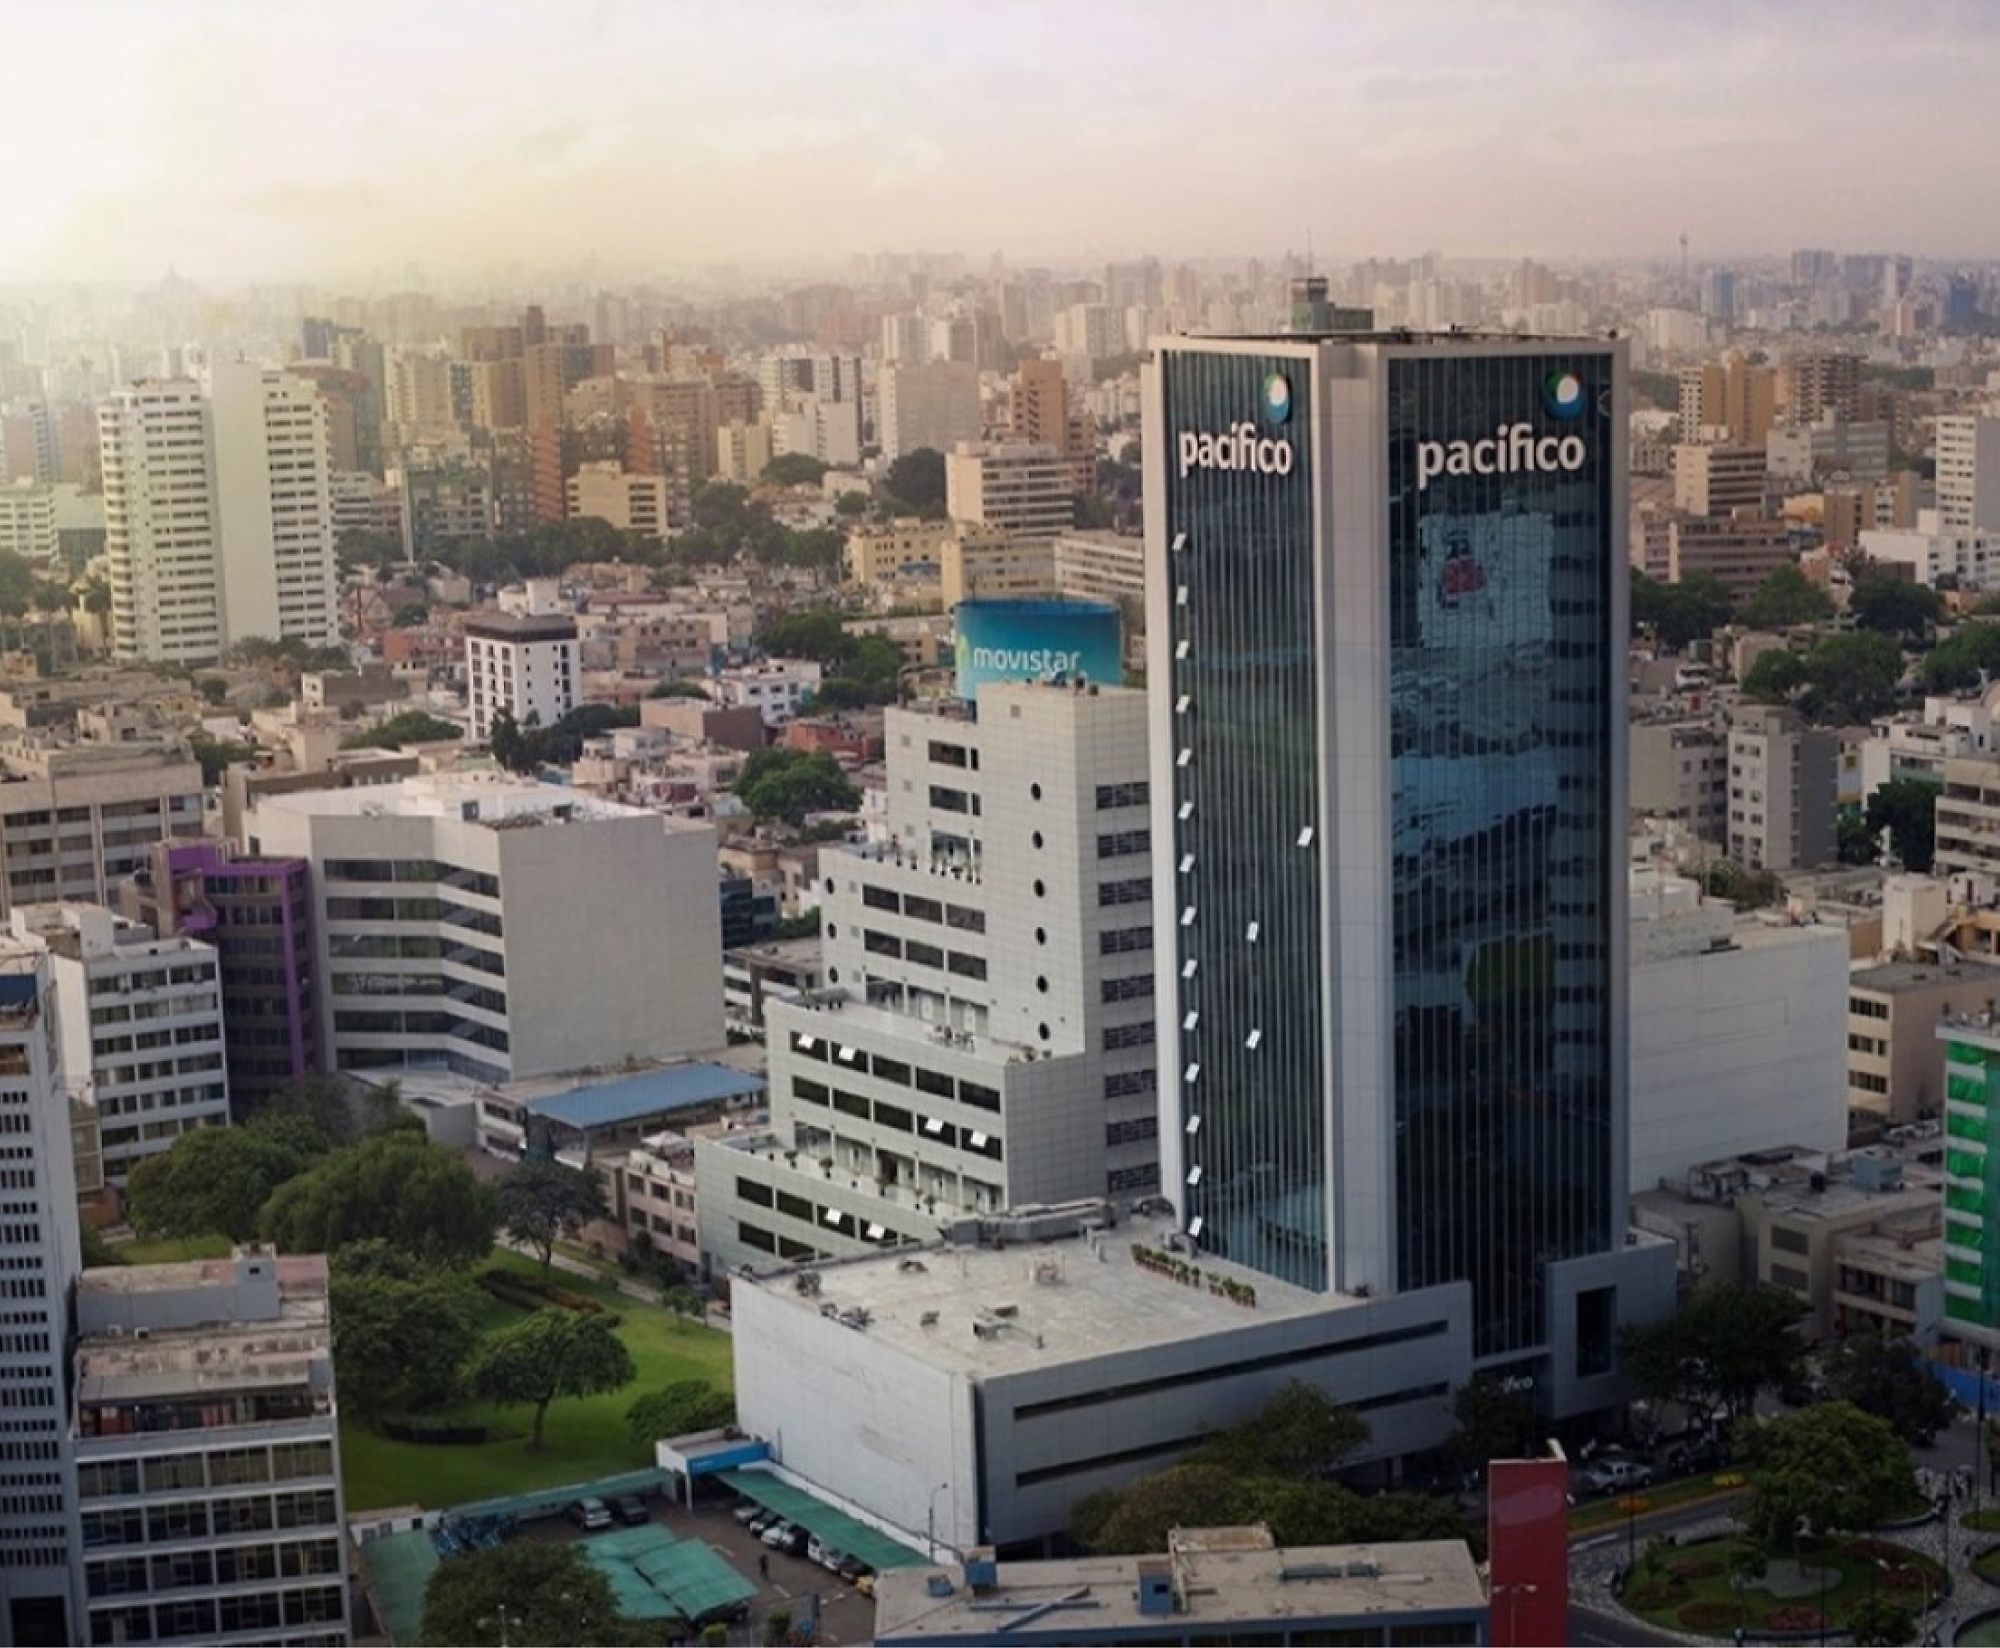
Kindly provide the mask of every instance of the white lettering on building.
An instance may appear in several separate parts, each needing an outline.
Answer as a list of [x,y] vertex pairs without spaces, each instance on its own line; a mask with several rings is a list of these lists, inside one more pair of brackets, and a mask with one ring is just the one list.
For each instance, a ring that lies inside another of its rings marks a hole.
[[1257,424],[1246,421],[1235,424],[1223,434],[1183,432],[1178,437],[1179,476],[1184,477],[1196,469],[1250,472],[1283,476],[1290,474],[1294,466],[1294,449],[1288,440],[1259,436]]
[[1537,436],[1533,425],[1525,421],[1496,427],[1493,437],[1479,440],[1421,441],[1417,447],[1418,489],[1420,493],[1439,475],[1487,475],[1523,472],[1561,473],[1581,470],[1588,453],[1581,435]]

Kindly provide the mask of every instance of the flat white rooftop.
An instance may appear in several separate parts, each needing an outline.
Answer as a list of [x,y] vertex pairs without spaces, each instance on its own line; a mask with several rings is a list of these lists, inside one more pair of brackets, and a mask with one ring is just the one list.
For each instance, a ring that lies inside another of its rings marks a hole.
[[[919,1357],[930,1366],[974,1377],[1018,1373],[1069,1361],[1163,1346],[1268,1322],[1361,1307],[1367,1302],[1344,1295],[1312,1293],[1206,1254],[1171,1256],[1199,1270],[1200,1281],[1187,1283],[1139,1264],[1132,1253],[1133,1242],[1162,1252],[1171,1226],[1143,1218],[1088,1237],[994,1248],[962,1244],[791,1267],[735,1282],[738,1287],[753,1286],[799,1312],[821,1316],[864,1311],[867,1323],[855,1329]],[[1242,1304],[1209,1291],[1210,1278],[1229,1280],[1254,1290],[1255,1304]],[[817,1291],[800,1291],[800,1276],[817,1276]]]
[[587,821],[635,817],[661,817],[644,809],[599,800],[564,786],[544,784],[496,772],[478,770],[413,776],[386,784],[263,795],[257,799],[258,808],[315,816],[388,816],[463,819],[496,827],[545,822]]

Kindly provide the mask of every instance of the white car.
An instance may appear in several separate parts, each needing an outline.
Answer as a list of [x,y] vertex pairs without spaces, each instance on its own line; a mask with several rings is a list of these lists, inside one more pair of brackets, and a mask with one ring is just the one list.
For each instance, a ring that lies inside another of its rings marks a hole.
[[1655,1478],[1653,1468],[1648,1464],[1626,1459],[1606,1459],[1585,1468],[1581,1474],[1583,1485],[1593,1493],[1620,1493],[1650,1486]]

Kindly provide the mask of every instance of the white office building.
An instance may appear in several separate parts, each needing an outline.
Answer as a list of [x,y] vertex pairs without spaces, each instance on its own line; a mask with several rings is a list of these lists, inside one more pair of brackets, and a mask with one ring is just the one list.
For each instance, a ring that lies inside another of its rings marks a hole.
[[1070,467],[1060,452],[1045,443],[961,443],[946,453],[947,513],[954,521],[997,528],[1016,538],[1050,542],[1073,525],[1075,504]]
[[977,717],[892,709],[886,713],[889,843],[877,848],[821,852],[824,993],[797,1003],[766,1001],[772,1121],[768,1134],[733,1134],[696,1145],[704,1250],[713,1264],[838,1254],[931,1239],[955,1218],[1009,1208],[1151,1194],[1158,1188],[1151,864],[1144,695],[1120,690],[1007,682],[981,688]]
[[1631,904],[1630,1183],[1635,1192],[1682,1179],[1700,1163],[1789,1144],[1832,1153],[1844,1148],[1847,1128],[1848,948],[1845,928],[1803,923],[1776,912],[1740,916],[1726,903],[1702,898],[1696,882],[1648,868],[1633,871]]
[[884,458],[892,460],[920,448],[948,453],[957,443],[978,441],[982,433],[978,373],[971,362],[935,361],[884,367],[878,381],[878,437]]
[[1872,560],[1909,569],[1913,581],[1935,588],[1947,577],[1963,591],[1986,591],[2000,586],[2000,530],[1948,530],[1939,525],[1937,512],[1925,511],[1915,529],[1874,529],[1861,532],[1858,548]]
[[333,519],[330,414],[324,397],[310,381],[282,369],[245,362],[216,363],[209,372],[216,504],[219,514],[219,575],[224,645],[253,637],[301,639],[314,645],[331,645],[339,640],[338,569]]
[[99,409],[99,438],[106,513],[106,549],[110,574],[112,650],[118,659],[193,662],[216,658],[225,647],[220,591],[220,526],[210,434],[210,407],[195,383],[154,380],[116,391]]
[[226,1125],[230,1116],[218,955],[212,946],[187,937],[156,937],[151,929],[91,904],[47,904],[16,908],[11,918],[14,937],[47,950],[59,1008],[59,1079],[64,1091],[96,1112],[105,1181],[121,1186],[137,1161],[168,1148],[182,1133],[196,1127]]
[[490,742],[495,718],[505,710],[519,727],[552,725],[575,708],[581,676],[577,621],[573,613],[540,609],[523,613],[487,612],[468,617],[463,625],[471,738],[478,743]]
[[116,392],[99,410],[114,653],[122,659],[192,662],[215,658],[236,641],[252,637],[301,639],[321,646],[338,640],[337,583],[328,409],[311,382],[277,369],[239,362],[215,365],[204,386],[186,381],[146,382]]
[[20,477],[10,485],[0,481],[0,552],[19,556],[38,566],[46,566],[55,558],[58,547],[58,519],[55,484]]
[[1933,446],[1936,498],[1940,527],[1947,533],[1986,533],[2000,531],[2000,415],[1982,414],[1941,415],[1936,421]]
[[69,1427],[68,1341],[72,1290],[81,1269],[72,1113],[58,1082],[55,1005],[47,958],[38,948],[0,939],[0,1216],[0,1386],[6,1390],[7,1419],[0,1445],[0,1637],[9,1643],[89,1641],[71,1607],[73,1570],[71,1543],[74,1485],[65,1443]]
[[241,1250],[230,1259],[93,1269],[77,1288],[74,1453],[81,1550],[76,1565],[80,1643],[233,1642],[340,1648],[352,1640],[326,1258]]
[[713,826],[585,798],[569,790],[488,773],[455,773],[368,787],[261,796],[246,825],[252,852],[312,860],[321,1012],[335,1068],[441,1067],[490,1083],[711,1050],[725,1043]]

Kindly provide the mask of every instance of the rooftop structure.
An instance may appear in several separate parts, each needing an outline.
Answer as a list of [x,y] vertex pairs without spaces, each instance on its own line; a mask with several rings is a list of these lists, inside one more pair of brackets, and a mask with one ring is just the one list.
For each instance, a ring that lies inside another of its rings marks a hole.
[[1179,1643],[1223,1638],[1279,1645],[1344,1640],[1478,1643],[1483,1640],[1489,1602],[1478,1569],[1463,1541],[1440,1541],[1282,1548],[1265,1527],[1173,1530],[1165,1555],[998,1562],[977,1552],[948,1569],[887,1569],[876,1580],[876,1641],[888,1648],[920,1644]]

